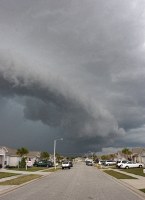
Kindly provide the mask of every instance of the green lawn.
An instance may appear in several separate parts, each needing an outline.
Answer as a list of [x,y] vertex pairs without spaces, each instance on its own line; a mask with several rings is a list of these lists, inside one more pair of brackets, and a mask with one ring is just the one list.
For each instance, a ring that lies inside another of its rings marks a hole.
[[20,175],[20,174],[13,173],[1,172],[0,173],[0,179],[3,178],[9,177],[13,176]]
[[27,182],[38,178],[42,176],[41,175],[37,175],[31,174],[30,175],[26,175],[16,178],[2,182],[0,182],[0,185],[19,185]]
[[145,193],[145,189],[141,189],[139,190]]
[[29,167],[31,168],[27,168],[28,169],[26,170],[26,168],[11,168],[9,170],[24,171],[29,171],[32,172],[41,170],[48,169],[46,167]]
[[137,179],[131,176],[126,175],[122,173],[114,171],[115,170],[104,170],[104,172],[118,179]]
[[128,169],[123,169],[119,171],[125,171],[125,172],[137,175],[141,176],[145,176],[145,174],[143,172],[143,168],[132,168]]

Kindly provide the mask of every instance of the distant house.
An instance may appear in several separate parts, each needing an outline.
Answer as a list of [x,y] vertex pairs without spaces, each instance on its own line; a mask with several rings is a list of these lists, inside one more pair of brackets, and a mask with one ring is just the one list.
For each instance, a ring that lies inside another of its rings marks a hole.
[[[4,167],[8,165],[11,166],[18,166],[18,164],[21,159],[21,157],[17,155],[17,149],[15,149],[3,146],[0,146],[0,167],[4,168]],[[39,160],[40,156],[40,152],[34,151],[30,151],[27,155],[27,159],[30,160],[31,160],[32,164],[33,164],[35,160]]]

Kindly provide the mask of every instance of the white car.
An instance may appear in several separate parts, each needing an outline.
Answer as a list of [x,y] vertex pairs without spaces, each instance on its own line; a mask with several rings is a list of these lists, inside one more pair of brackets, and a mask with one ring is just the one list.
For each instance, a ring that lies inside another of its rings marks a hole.
[[66,169],[66,168],[70,169],[70,165],[69,161],[66,161],[62,162],[62,169]]
[[120,160],[118,161],[117,162],[116,167],[119,168],[120,168],[121,164],[124,164],[128,162],[128,160]]
[[116,165],[116,161],[110,160],[106,160],[104,165],[108,166],[112,165]]
[[138,168],[144,167],[144,164],[140,163],[134,163],[130,161],[126,162],[128,163],[122,163],[120,167],[121,168],[125,169],[132,168],[137,168],[140,167]]

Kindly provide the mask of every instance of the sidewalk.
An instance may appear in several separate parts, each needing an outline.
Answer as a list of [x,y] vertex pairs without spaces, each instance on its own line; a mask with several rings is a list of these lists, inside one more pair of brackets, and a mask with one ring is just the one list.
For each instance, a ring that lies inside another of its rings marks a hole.
[[[33,172],[27,171],[22,171],[12,170],[4,169],[0,169],[0,172],[15,173],[20,174],[18,175],[9,177],[3,178],[0,179],[0,182],[3,182],[9,180],[14,179],[21,176],[31,174],[37,174],[43,176],[40,178],[47,176],[53,172],[43,172],[43,170]],[[5,185],[7,186],[0,185],[0,195],[4,194],[15,189],[23,186],[24,185],[30,183],[28,182],[25,183],[21,185]],[[34,179],[33,181],[40,179],[38,178],[39,179]],[[32,182],[31,180],[30,182]]]
[[138,178],[136,179],[121,179],[121,181],[128,184],[137,189],[145,189],[145,177],[133,174],[118,170],[119,169],[110,169],[124,174],[131,176],[135,178]]

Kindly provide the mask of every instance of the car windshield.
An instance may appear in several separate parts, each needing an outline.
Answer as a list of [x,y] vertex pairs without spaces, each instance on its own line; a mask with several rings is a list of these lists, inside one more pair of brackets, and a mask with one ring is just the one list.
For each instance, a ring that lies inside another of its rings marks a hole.
[[68,162],[66,161],[64,161],[63,164],[68,164]]

